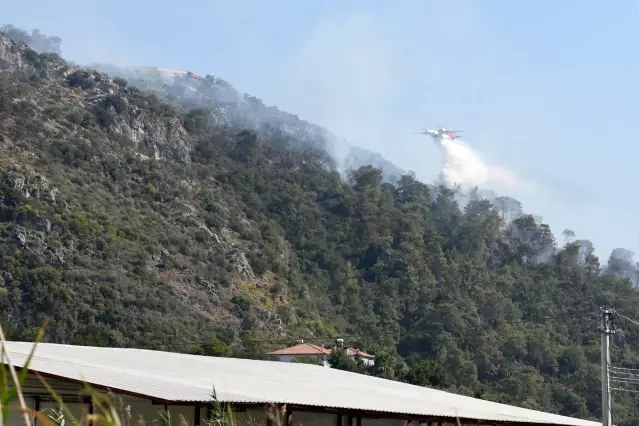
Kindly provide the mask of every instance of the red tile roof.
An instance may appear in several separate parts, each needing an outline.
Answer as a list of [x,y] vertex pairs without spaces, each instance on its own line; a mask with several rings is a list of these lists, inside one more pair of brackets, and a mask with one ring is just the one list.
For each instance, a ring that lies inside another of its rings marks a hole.
[[[302,343],[297,345],[269,352],[268,355],[289,355],[306,356],[329,355],[332,353],[332,349],[328,349],[308,343]],[[373,355],[361,351],[353,348],[347,348],[347,356],[358,356],[363,358],[374,359]]]
[[323,348],[319,346],[308,343],[303,343],[290,347],[281,349],[268,353],[270,355],[330,355],[332,350]]

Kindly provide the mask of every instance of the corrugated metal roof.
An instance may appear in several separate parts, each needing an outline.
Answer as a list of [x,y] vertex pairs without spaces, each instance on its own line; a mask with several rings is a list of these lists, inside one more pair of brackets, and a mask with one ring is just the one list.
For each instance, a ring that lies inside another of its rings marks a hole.
[[[39,372],[87,382],[94,385],[169,401],[210,401],[214,386],[221,402],[264,403],[273,402],[322,407],[340,408],[424,416],[458,417],[467,419],[583,426],[600,426],[600,423],[546,413],[487,401],[374,377],[311,365],[292,363],[198,356],[136,349],[104,348],[49,344],[39,344],[30,368]],[[30,342],[8,342],[8,354],[15,366],[22,366],[32,346]]]

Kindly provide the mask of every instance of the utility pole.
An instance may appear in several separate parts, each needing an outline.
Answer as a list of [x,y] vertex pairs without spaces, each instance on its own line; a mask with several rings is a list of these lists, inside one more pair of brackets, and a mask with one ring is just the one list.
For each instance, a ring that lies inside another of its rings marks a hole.
[[602,426],[612,426],[612,412],[609,366],[610,368],[610,336],[615,333],[613,319],[615,310],[601,307],[602,314],[600,327],[601,337],[601,366],[602,388]]

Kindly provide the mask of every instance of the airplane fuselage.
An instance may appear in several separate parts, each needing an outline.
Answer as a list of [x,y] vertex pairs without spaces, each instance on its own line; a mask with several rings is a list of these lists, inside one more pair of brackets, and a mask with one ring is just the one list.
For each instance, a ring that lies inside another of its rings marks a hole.
[[452,131],[447,131],[444,129],[428,129],[427,128],[426,133],[436,138],[444,138],[453,139],[457,138]]
[[444,138],[450,140],[454,140],[459,138],[459,136],[455,135],[456,130],[449,130],[445,128],[439,128],[437,129],[424,129],[421,133],[429,135],[435,139],[439,140]]

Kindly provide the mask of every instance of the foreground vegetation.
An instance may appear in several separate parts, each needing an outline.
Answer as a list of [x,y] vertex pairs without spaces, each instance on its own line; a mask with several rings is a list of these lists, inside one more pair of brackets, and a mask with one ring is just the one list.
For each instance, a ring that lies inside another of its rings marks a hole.
[[[566,231],[561,244],[540,218],[513,210],[502,202],[473,196],[461,207],[453,189],[440,182],[429,186],[404,175],[395,186],[384,182],[380,170],[364,166],[342,179],[326,152],[293,144],[286,132],[271,132],[268,138],[247,131],[235,132],[219,126],[211,111],[166,104],[118,80],[91,71],[72,68],[56,55],[20,49],[10,45],[25,65],[9,59],[0,64],[0,183],[0,315],[9,339],[32,340],[45,316],[49,321],[45,341],[91,345],[130,346],[222,356],[259,357],[300,337],[321,344],[338,337],[377,356],[375,368],[365,369],[338,352],[331,359],[332,366],[580,418],[597,418],[600,414],[598,306],[613,304],[628,317],[639,318],[639,295],[622,268],[603,270],[590,245]],[[638,368],[638,327],[620,322],[612,351],[615,365]],[[614,394],[616,424],[632,424],[639,414],[633,393]]]

